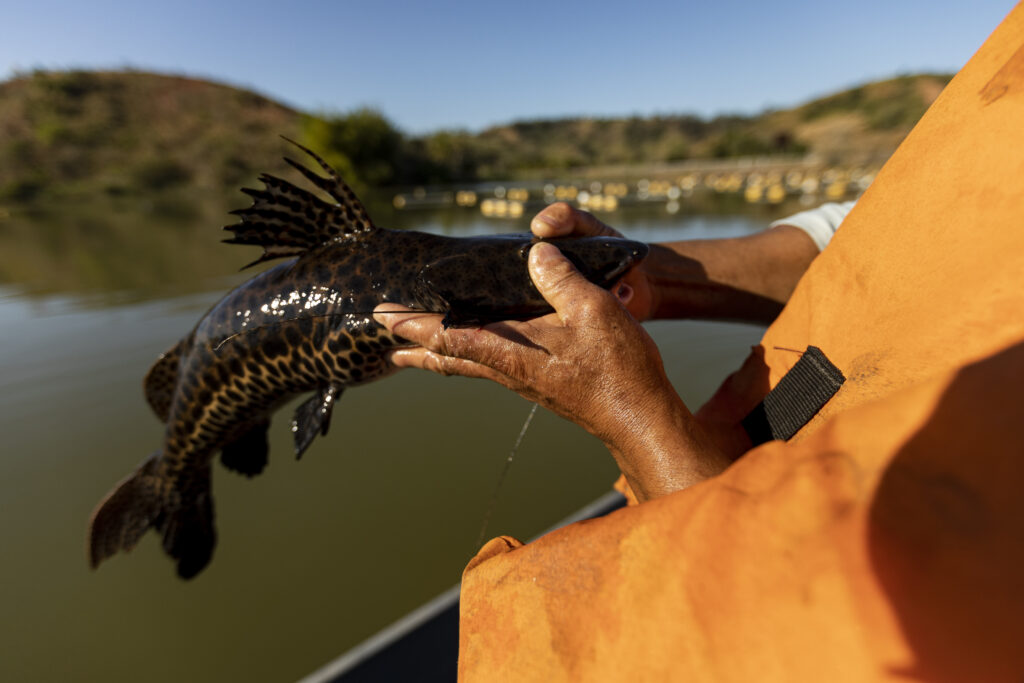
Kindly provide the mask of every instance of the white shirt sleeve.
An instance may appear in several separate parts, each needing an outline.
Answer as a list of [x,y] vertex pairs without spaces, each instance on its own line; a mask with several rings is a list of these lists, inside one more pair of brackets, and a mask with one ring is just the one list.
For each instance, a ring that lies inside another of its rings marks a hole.
[[843,220],[855,204],[855,200],[842,203],[826,203],[814,209],[798,213],[771,223],[769,227],[773,228],[782,225],[790,225],[801,229],[807,233],[818,247],[819,251],[825,248]]

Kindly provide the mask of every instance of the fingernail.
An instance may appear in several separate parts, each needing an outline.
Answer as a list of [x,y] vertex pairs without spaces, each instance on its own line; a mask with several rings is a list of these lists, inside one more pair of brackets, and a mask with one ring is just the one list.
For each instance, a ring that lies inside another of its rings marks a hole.
[[529,257],[532,265],[542,267],[549,265],[560,259],[561,255],[557,247],[549,243],[543,242],[538,242],[531,248]]
[[531,227],[536,229],[555,228],[560,227],[561,223],[558,219],[545,213],[541,213],[536,216],[532,222]]
[[405,367],[409,364],[405,362],[406,357],[411,355],[406,351],[400,349],[398,350],[390,351],[385,356],[388,362],[397,367]]
[[386,310],[382,306],[378,306],[373,313],[373,319],[378,323],[389,329],[390,329],[390,323],[395,320],[395,312]]

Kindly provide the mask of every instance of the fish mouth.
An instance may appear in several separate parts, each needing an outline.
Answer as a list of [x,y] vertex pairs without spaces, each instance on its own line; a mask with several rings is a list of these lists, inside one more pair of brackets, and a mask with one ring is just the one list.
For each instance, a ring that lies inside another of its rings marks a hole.
[[627,273],[647,256],[650,247],[644,243],[636,242],[632,247],[627,256],[606,273],[605,280],[609,285],[612,284]]

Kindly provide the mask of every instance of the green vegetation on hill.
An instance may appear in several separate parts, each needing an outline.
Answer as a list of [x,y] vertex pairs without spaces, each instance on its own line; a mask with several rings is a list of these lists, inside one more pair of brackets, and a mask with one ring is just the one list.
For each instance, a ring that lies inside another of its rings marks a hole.
[[[932,77],[935,79],[905,76],[894,79],[853,88],[803,105],[796,110],[804,121],[812,121],[831,115],[857,112],[862,115],[868,128],[874,130],[890,130],[913,126],[924,113],[937,91],[935,87],[937,81],[948,82],[948,78]],[[932,92],[925,91],[930,86]]]
[[907,76],[861,86],[787,110],[707,119],[689,115],[606,119],[586,118],[514,122],[479,132],[443,131],[423,136],[406,136],[376,110],[359,109],[343,114],[304,114],[247,90],[190,78],[136,72],[36,71],[0,84],[0,201],[21,202],[68,196],[148,197],[180,194],[218,196],[254,180],[258,172],[284,173],[279,135],[293,137],[318,151],[360,191],[372,187],[494,179],[544,173],[556,174],[575,167],[646,164],[749,156],[814,154],[829,163],[875,161],[887,158],[951,77],[944,75]]
[[280,147],[278,134],[298,135],[298,113],[255,93],[193,79],[134,72],[37,72],[0,84],[0,196],[21,201],[56,194],[102,194],[120,196],[184,188],[218,190],[250,180],[258,158],[260,168],[277,165]]

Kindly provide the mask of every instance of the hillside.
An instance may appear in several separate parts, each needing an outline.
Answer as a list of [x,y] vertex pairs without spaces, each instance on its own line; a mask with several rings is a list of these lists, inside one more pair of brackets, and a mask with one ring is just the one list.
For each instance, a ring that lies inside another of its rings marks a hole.
[[185,186],[202,190],[220,190],[249,180],[255,169],[280,169],[280,134],[295,136],[299,133],[299,113],[250,91],[193,79],[136,72],[72,72],[38,72],[0,84],[0,196],[22,201],[53,193],[123,195]]
[[488,170],[498,176],[532,168],[561,169],[570,167],[620,165],[755,156],[815,154],[826,163],[866,163],[882,161],[890,155],[950,79],[948,75],[925,75],[901,77],[864,85],[786,110],[772,111],[753,116],[722,116],[707,120],[693,116],[668,116],[620,119],[574,119],[523,122],[487,129],[475,138],[490,155],[487,159],[496,165]]
[[358,187],[440,183],[559,173],[571,168],[601,165],[631,165],[698,159],[813,154],[827,163],[863,163],[883,160],[891,153],[951,77],[943,75],[907,76],[860,86],[794,108],[747,116],[724,116],[708,119],[688,115],[605,119],[589,118],[517,122],[474,133],[447,130],[421,137],[407,137],[378,112],[363,109],[336,116],[305,114],[246,90],[190,78],[135,72],[37,71],[0,84],[0,199],[10,203],[65,196],[149,196],[160,192],[220,195],[252,180],[258,171],[282,172],[280,134],[297,138],[319,151]]

